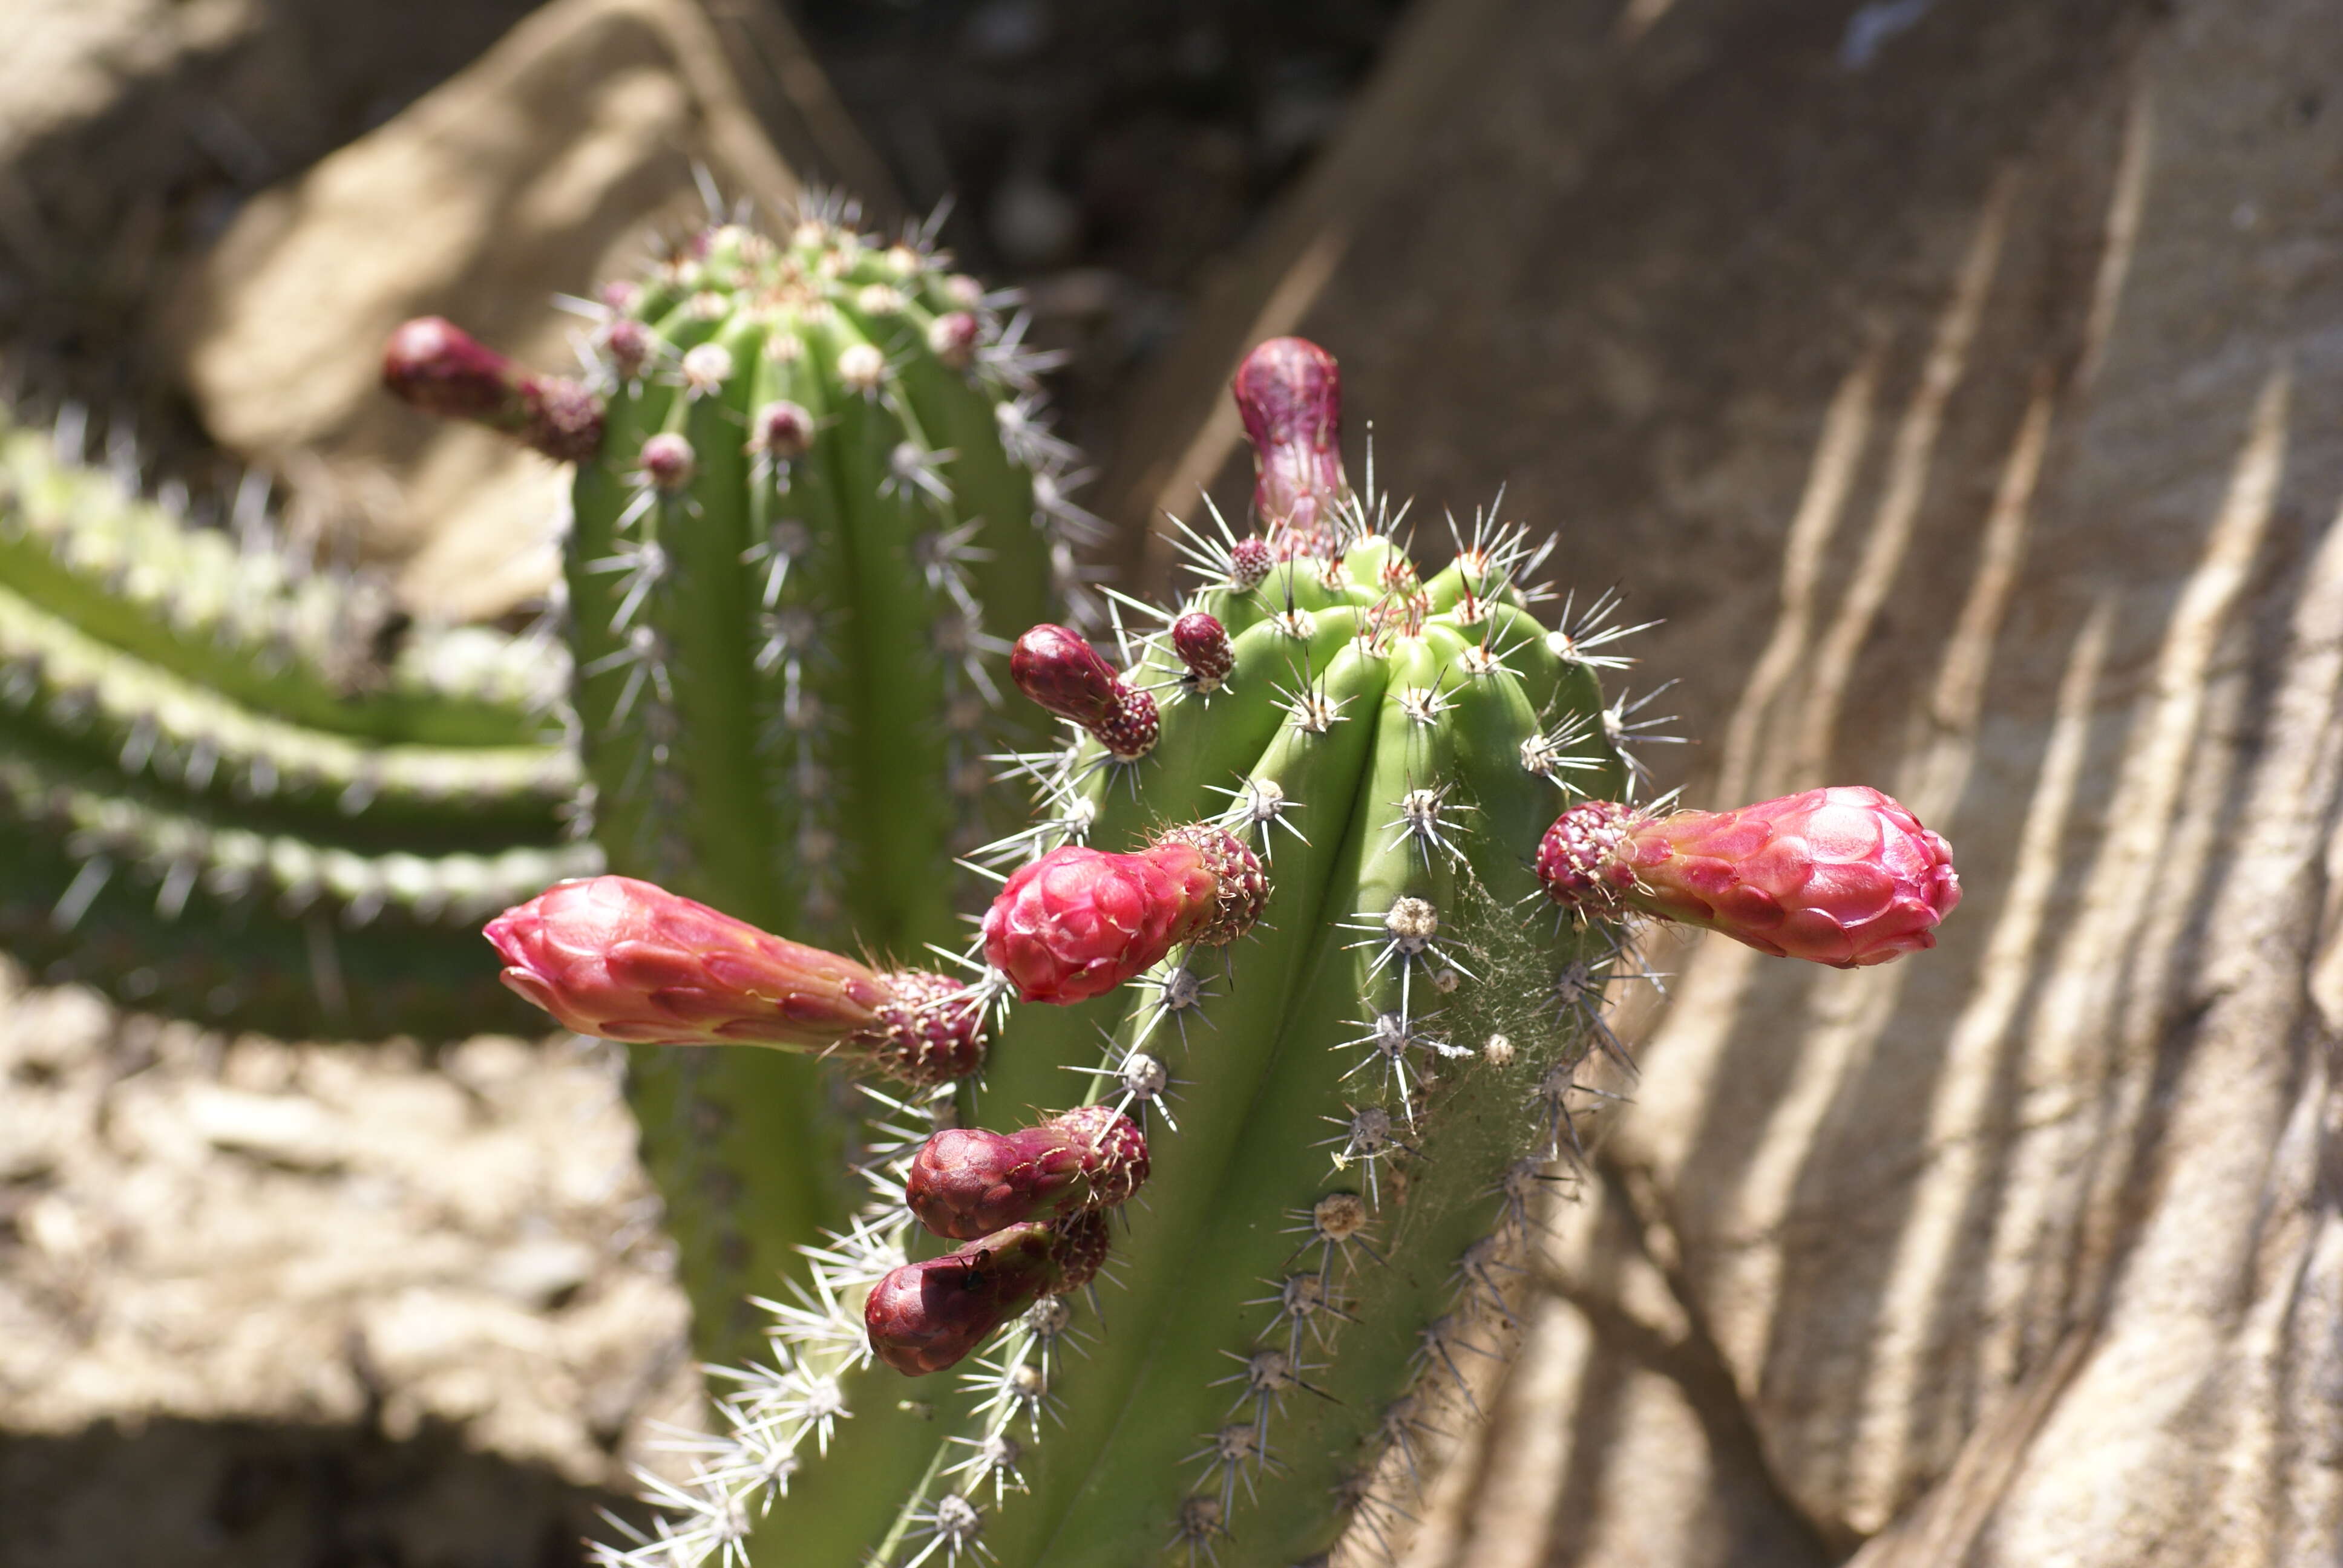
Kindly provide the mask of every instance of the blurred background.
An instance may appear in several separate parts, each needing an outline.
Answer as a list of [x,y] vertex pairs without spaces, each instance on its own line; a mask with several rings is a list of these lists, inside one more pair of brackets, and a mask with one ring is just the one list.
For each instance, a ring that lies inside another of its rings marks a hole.
[[[1695,943],[1664,948],[1674,999],[1630,1017],[1645,1068],[1528,1290],[1513,1369],[1483,1372],[1487,1429],[1457,1432],[1408,1560],[1446,1565],[2312,1564],[2343,1558],[2343,1248],[2332,1055],[2343,1016],[2335,829],[2343,669],[2343,33],[2324,0],[11,0],[0,66],[0,367],[15,421],[75,425],[89,460],[220,519],[259,481],[301,548],[377,571],[415,618],[526,621],[550,577],[558,473],[479,434],[425,426],[376,390],[383,335],[404,317],[444,313],[548,369],[571,357],[557,293],[584,294],[701,206],[693,174],[772,203],[815,184],[853,190],[880,228],[931,214],[970,271],[1023,289],[1121,582],[1166,588],[1163,513],[1246,496],[1224,377],[1252,341],[1299,329],[1343,360],[1353,473],[1372,423],[1380,476],[1436,515],[1491,501],[1559,538],[1558,576],[1657,620],[1628,683],[1678,716],[1657,779],[1704,806],[1858,778],[1893,789],[1959,846],[1968,898],[1937,953],[1861,990]],[[670,1263],[609,1056],[552,1041],[290,1043],[120,1011],[64,974],[0,966],[0,1567],[560,1568],[698,1402]]]

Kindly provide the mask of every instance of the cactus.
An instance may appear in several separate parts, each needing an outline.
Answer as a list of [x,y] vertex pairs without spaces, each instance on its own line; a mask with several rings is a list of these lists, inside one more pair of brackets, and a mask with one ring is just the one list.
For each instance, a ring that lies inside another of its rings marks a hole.
[[[386,384],[426,412],[481,421],[577,467],[565,568],[578,734],[594,795],[593,831],[613,868],[792,937],[916,960],[922,945],[954,941],[983,884],[954,864],[997,832],[987,756],[1038,736],[1041,718],[1001,708],[1004,643],[990,631],[1095,602],[1074,553],[1094,520],[1070,500],[1071,451],[1046,427],[1022,324],[916,230],[896,244],[860,235],[845,205],[816,200],[773,238],[720,206],[636,281],[610,285],[592,306],[586,376],[571,381],[525,371],[435,317],[407,324],[386,348]],[[727,1361],[754,1349],[758,1319],[741,1302],[805,1272],[798,1250],[845,1221],[860,1194],[843,1162],[864,1139],[852,1094],[817,1060],[783,1054],[644,1048],[629,1083],[651,1168],[666,1188],[703,1355]],[[882,963],[938,1035],[960,1039],[974,1021],[957,984],[911,964]]]
[[[1610,596],[1552,630],[1534,618],[1543,549],[1517,525],[1453,525],[1454,560],[1421,575],[1383,498],[1343,480],[1334,363],[1314,346],[1287,338],[1257,348],[1235,383],[1257,458],[1256,532],[1188,531],[1200,588],[1107,658],[1067,627],[1034,625],[1010,658],[1018,690],[1067,727],[1066,743],[1009,759],[1035,791],[1034,819],[975,854],[1002,875],[950,1017],[982,1000],[997,1021],[980,1075],[871,1094],[890,1114],[859,1164],[875,1195],[819,1245],[769,1313],[770,1360],[738,1370],[693,1480],[654,1489],[673,1512],[656,1535],[602,1550],[610,1564],[1053,1564],[1323,1563],[1347,1526],[1376,1541],[1416,1470],[1421,1442],[1465,1357],[1496,1351],[1544,1184],[1575,1151],[1588,1058],[1617,1048],[1600,1014],[1633,915],[1694,920],[1765,948],[1852,965],[1924,947],[1958,894],[1946,846],[1875,791],[1830,791],[1713,817],[1625,805],[1639,777],[1620,744],[1648,723],[1602,695],[1597,671],[1620,667]],[[539,943],[508,979],[560,1018],[621,1020],[630,1038],[826,1048],[821,961],[737,963],[731,991],[710,968],[605,933],[690,929],[696,907],[653,885],[630,882]],[[560,889],[509,918],[538,930],[580,899]],[[713,954],[792,948],[757,932],[712,940]]]
[[123,477],[80,463],[79,419],[69,411],[54,435],[0,425],[0,944],[45,973],[93,981],[128,1002],[291,1034],[347,1030],[443,1037],[526,1018],[480,977],[469,927],[551,876],[593,870],[592,847],[566,840],[564,820],[580,785],[574,756],[548,729],[563,677],[559,650],[542,638],[406,625],[378,588],[344,574],[297,571],[266,538],[266,514],[246,508],[247,547],[139,497]]

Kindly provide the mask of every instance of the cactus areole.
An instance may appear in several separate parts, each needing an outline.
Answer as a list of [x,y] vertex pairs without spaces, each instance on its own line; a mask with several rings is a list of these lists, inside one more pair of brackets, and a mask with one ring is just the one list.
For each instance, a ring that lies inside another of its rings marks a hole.
[[[1002,1016],[982,1072],[952,1087],[890,1097],[862,1166],[879,1197],[806,1253],[811,1272],[778,1308],[768,1362],[739,1375],[719,1442],[657,1536],[604,1549],[611,1563],[927,1563],[1069,1567],[1202,1562],[1264,1568],[1321,1562],[1348,1529],[1373,1543],[1405,1512],[1417,1454],[1466,1356],[1504,1348],[1507,1281],[1525,1266],[1543,1178],[1574,1149],[1583,1065],[1609,1039],[1599,1012],[1631,910],[1703,921],[1832,962],[1915,949],[1956,893],[1944,844],[1869,791],[1697,822],[1636,813],[1595,669],[1614,666],[1600,612],[1551,629],[1535,617],[1544,551],[1521,527],[1483,519],[1456,530],[1454,561],[1427,576],[1405,554],[1382,498],[1352,490],[1340,462],[1334,361],[1291,338],[1257,349],[1234,382],[1260,469],[1258,531],[1184,530],[1196,589],[1107,656],[1072,630],[1035,618],[1013,648],[1011,683],[1065,738],[1001,763],[1034,798],[1031,823],[972,852],[1002,877],[970,956],[969,989]],[[848,347],[830,361],[836,387],[760,387],[820,411],[854,407]],[[920,344],[958,341],[938,317],[920,320]],[[1121,723],[1149,698],[1147,734]]]

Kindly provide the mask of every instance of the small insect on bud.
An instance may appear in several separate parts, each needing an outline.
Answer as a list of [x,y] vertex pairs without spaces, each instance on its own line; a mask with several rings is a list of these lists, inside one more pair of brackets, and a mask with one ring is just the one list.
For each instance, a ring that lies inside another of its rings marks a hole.
[[696,475],[696,453],[688,439],[679,433],[662,432],[646,438],[637,466],[647,481],[659,492],[672,494],[688,487]]
[[1608,919],[1630,910],[1712,929],[1765,952],[1847,968],[1875,964],[1935,946],[1935,929],[1959,903],[1960,889],[1949,846],[1893,799],[1865,786],[1818,789],[1725,812],[1681,811],[1658,819],[1612,802],[1585,801],[1561,814],[1540,843],[1536,871],[1550,898],[1571,910]]
[[1007,1135],[977,1129],[950,1129],[932,1135],[913,1159],[906,1182],[906,1204],[932,1233],[955,1240],[978,1239],[1025,1220],[1058,1220],[1082,1210],[1114,1206],[1127,1200],[1145,1180],[1149,1168],[1145,1134],[1129,1118],[1105,1105],[1089,1105],[1060,1115]]
[[1226,628],[1216,617],[1201,610],[1191,610],[1180,616],[1171,625],[1170,638],[1174,652],[1187,670],[1186,683],[1198,693],[1208,694],[1218,690],[1232,669],[1236,659]]
[[927,334],[929,346],[943,364],[954,369],[965,369],[972,363],[981,337],[981,323],[973,313],[965,310],[950,312],[937,317],[930,325]]
[[1012,980],[1024,1000],[1069,1003],[1090,1000],[1142,974],[1182,942],[1224,945],[1249,931],[1267,897],[1267,887],[1258,859],[1251,849],[1215,825],[1197,824],[1170,829],[1142,852],[1119,855],[1074,845],[1061,846],[1014,873],[984,917],[983,932],[987,960]]
[[1094,1276],[1109,1247],[1106,1217],[1098,1211],[1086,1211],[1056,1224],[1023,1222],[963,1246],[942,1257],[908,1264],[891,1271],[872,1288],[864,1306],[865,1328],[874,1356],[904,1375],[919,1376],[947,1369],[963,1359],[1000,1327],[1041,1297],[1076,1290]]
[[751,422],[751,436],[748,450],[783,461],[801,457],[811,447],[816,427],[810,412],[793,401],[779,400],[768,403],[756,410]]

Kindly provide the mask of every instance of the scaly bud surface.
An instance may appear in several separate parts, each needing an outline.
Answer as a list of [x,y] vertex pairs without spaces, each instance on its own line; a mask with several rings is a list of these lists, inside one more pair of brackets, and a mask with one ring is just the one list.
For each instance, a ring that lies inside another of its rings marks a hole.
[[964,1245],[946,1256],[902,1265],[882,1277],[865,1300],[864,1324],[873,1353],[886,1365],[914,1377],[946,1369],[959,1362],[1003,1323],[1041,1296],[1076,1290],[1095,1275],[1108,1248],[1105,1216],[1091,1210],[1056,1224],[1024,1222]]
[[1235,658],[1225,624],[1207,611],[1192,610],[1180,615],[1172,624],[1170,634],[1173,651],[1187,671],[1186,683],[1196,692],[1206,694],[1218,690],[1234,667]]
[[973,1068],[981,1045],[974,1037],[978,1010],[952,1006],[958,982],[918,972],[884,976],[850,959],[788,940],[647,882],[618,875],[559,884],[489,921],[484,933],[505,959],[503,983],[576,1032],[639,1044],[753,1044],[807,1050],[837,1050],[916,1081],[935,1081]]
[[439,317],[410,319],[393,333],[385,351],[382,377],[388,389],[416,408],[438,417],[475,421],[513,437],[558,462],[586,462],[598,453],[603,437],[604,409],[602,399],[574,380],[529,374]]
[[1155,699],[1128,684],[1080,635],[1062,626],[1045,624],[1031,628],[1013,646],[1011,663],[1011,678],[1025,695],[1046,710],[1087,729],[1117,758],[1130,759],[1144,755],[1154,747],[1161,728]]
[[980,1239],[1021,1221],[1060,1219],[1083,1210],[1122,1203],[1145,1181],[1149,1167],[1145,1136],[1134,1122],[1108,1105],[1081,1107],[1008,1135],[977,1129],[950,1129],[932,1135],[915,1156],[906,1183],[906,1202],[923,1225],[935,1235],[955,1240]]
[[1053,850],[1014,873],[984,917],[983,932],[987,960],[1013,981],[1022,1000],[1071,1003],[1100,996],[1151,968],[1174,946],[1193,941],[1220,946],[1244,933],[1265,896],[1265,884],[1254,852],[1218,828],[1199,825],[1174,829],[1138,854],[1117,854],[1069,844]]
[[1256,461],[1254,508],[1265,538],[1281,558],[1331,556],[1336,548],[1332,516],[1347,489],[1339,447],[1340,383],[1335,359],[1322,348],[1302,338],[1288,337],[1263,341],[1246,357],[1233,377],[1232,389]]
[[1875,964],[1935,946],[1935,927],[1959,904],[1960,890],[1950,847],[1900,804],[1876,789],[1856,786],[1815,789],[1724,812],[1683,811],[1654,819],[1611,802],[1587,801],[1562,814],[1541,842],[1537,871],[1550,897],[1566,907],[1607,916],[1624,907],[1719,931],[1761,950],[1848,969]]

